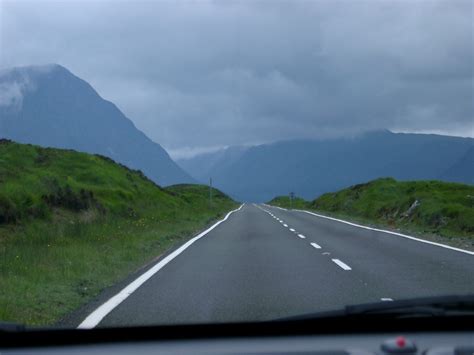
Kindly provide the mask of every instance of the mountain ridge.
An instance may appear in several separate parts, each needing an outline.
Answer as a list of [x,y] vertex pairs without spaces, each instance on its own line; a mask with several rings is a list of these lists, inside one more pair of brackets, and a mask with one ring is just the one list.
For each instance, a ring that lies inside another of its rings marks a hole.
[[[390,176],[400,180],[414,180],[433,179],[474,184],[474,178],[464,172],[469,171],[468,157],[474,153],[474,139],[428,134],[396,133],[385,130],[365,133],[355,137],[318,140],[290,140],[261,145],[248,148],[235,160],[227,163],[226,168],[214,167],[209,170],[192,170],[192,160],[178,160],[177,162],[199,181],[205,181],[212,176],[214,184],[237,199],[264,202],[275,196],[287,194],[292,191],[307,199],[356,184],[382,177]],[[456,163],[459,164],[457,178],[448,174]]]
[[62,65],[50,64],[43,66],[18,67],[0,71],[0,84],[6,93],[0,100],[0,136],[20,142],[60,148],[73,149],[89,153],[102,154],[134,169],[140,169],[153,180],[161,185],[168,185],[194,182],[194,180],[175,163],[161,146],[150,139],[127,118],[114,103],[102,98],[96,90],[86,81],[76,76]]

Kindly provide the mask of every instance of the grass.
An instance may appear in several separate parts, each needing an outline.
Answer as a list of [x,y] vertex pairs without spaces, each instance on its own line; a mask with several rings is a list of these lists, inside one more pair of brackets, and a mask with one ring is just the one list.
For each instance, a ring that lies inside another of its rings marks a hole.
[[[303,201],[300,208],[322,212],[333,216],[346,217],[367,223],[415,232],[417,234],[433,234],[447,239],[456,238],[474,238],[474,186],[455,183],[450,183],[438,181],[397,181],[392,178],[382,178],[363,184],[356,185],[333,193],[327,193],[312,201]],[[288,203],[278,205],[284,207],[290,207]],[[269,203],[274,204],[275,199]]]
[[110,159],[78,152],[19,144],[2,140],[0,147],[0,320],[16,322],[32,325],[52,325],[70,312],[89,301],[107,287],[119,281],[174,245],[188,238],[238,205],[220,191],[213,189],[212,207],[208,203],[209,190],[207,186],[194,185],[176,185],[164,189],[155,184],[138,171],[134,171],[115,163]]
[[291,202],[289,196],[278,196],[271,200],[271,201],[267,203],[272,205],[285,208],[304,209],[308,207],[308,202],[302,198],[298,197],[294,197]]

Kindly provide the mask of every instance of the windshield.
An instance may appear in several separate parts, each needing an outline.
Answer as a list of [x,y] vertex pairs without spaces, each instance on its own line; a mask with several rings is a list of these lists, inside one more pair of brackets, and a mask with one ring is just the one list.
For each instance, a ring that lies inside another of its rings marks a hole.
[[472,1],[433,0],[401,1],[264,1],[32,1],[0,0],[0,321],[30,325],[77,328],[261,321],[343,309],[350,305],[416,299],[421,297],[474,295],[474,173],[473,40]]

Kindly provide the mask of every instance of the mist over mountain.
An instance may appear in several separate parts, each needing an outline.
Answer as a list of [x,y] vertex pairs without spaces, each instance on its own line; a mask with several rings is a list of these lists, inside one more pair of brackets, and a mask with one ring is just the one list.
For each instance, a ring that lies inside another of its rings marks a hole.
[[169,185],[178,183],[193,182],[191,177],[172,161],[167,152],[158,144],[152,141],[143,133],[112,103],[101,98],[97,92],[85,81],[75,76],[65,68],[59,65],[52,65],[21,67],[0,71],[0,138],[7,138],[15,141],[53,147],[72,149],[85,152],[105,155],[133,169],[140,169],[150,178],[161,185]]
[[291,191],[307,199],[312,199],[323,193],[337,190],[354,184],[368,181],[376,178],[389,176],[399,180],[436,179],[474,184],[474,139],[438,135],[393,133],[389,131],[377,131],[364,134],[354,138],[345,138],[322,140],[302,140],[286,141],[246,148],[229,148],[219,152],[200,155],[190,159],[183,159],[176,161],[199,181],[206,182],[212,176],[215,186],[225,191],[238,199],[248,201],[267,201],[275,196],[287,194]]
[[203,182],[209,182],[209,178],[213,176],[218,171],[223,171],[228,169],[232,169],[232,165],[250,148],[243,146],[233,146],[212,152],[199,154],[189,158],[184,158],[176,159],[176,163],[193,176],[197,180]]

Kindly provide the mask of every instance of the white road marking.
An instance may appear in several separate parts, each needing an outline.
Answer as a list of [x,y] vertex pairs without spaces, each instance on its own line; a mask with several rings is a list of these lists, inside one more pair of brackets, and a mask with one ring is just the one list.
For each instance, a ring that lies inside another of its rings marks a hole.
[[298,237],[302,238],[300,239],[305,239],[306,237],[304,235],[300,234],[298,234]]
[[283,224],[285,222],[283,220],[279,220],[279,222]]
[[283,224],[284,227],[288,227],[288,225],[287,224]]
[[321,245],[320,247],[317,243],[312,242],[314,243],[310,243],[313,247],[317,249],[321,249]]
[[322,255],[330,255],[330,253],[328,252],[323,252]]
[[439,243],[421,239],[400,233],[395,232],[366,226],[335,218],[322,215],[312,212],[304,210],[295,210],[295,211],[307,213],[315,216],[320,218],[324,218],[346,224],[363,229],[370,230],[390,234],[420,242],[452,250],[460,252],[471,255],[474,255],[474,251],[470,251],[454,247]]
[[332,261],[338,265],[340,267],[345,270],[352,270],[351,267],[346,264],[340,260],[338,259],[332,259]]
[[393,301],[393,299],[391,298],[381,298],[381,301]]
[[278,206],[274,206],[263,203],[264,206],[271,208],[271,207],[280,209],[281,210],[287,211],[288,209],[283,208]]
[[292,232],[295,232],[295,229],[292,228],[288,229]]
[[180,254],[191,245],[228,219],[231,214],[241,210],[244,205],[243,203],[239,208],[229,212],[224,218],[213,225],[209,228],[187,242],[160,261],[155,265],[132,282],[118,293],[96,309],[76,328],[80,329],[91,329],[98,325],[102,320],[108,314],[155,274]]

